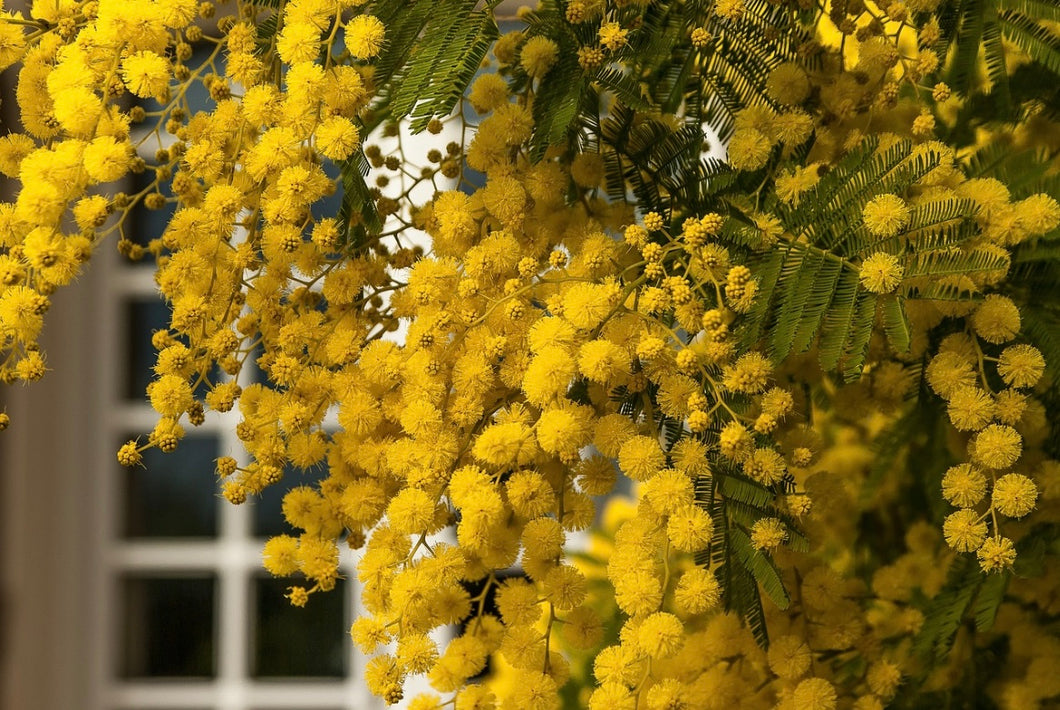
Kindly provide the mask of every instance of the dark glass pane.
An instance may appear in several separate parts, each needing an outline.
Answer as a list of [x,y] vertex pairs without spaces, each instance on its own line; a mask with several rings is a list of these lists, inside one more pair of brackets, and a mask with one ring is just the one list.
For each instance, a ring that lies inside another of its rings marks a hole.
[[326,472],[319,468],[306,471],[288,464],[285,468],[283,478],[277,483],[269,486],[257,497],[250,499],[252,507],[252,534],[257,537],[270,537],[282,534],[293,534],[293,529],[286,521],[282,513],[282,503],[286,492],[299,486],[312,486],[325,476]]
[[214,436],[188,436],[180,442],[176,451],[167,454],[153,448],[143,452],[143,466],[124,467],[123,535],[128,538],[157,537],[213,537],[217,535],[218,502],[216,477],[214,471],[220,443]]
[[128,361],[125,392],[127,398],[141,401],[146,398],[146,387],[154,378],[153,368],[155,364],[157,354],[151,342],[153,331],[167,329],[170,321],[170,308],[160,299],[131,300],[127,305],[126,336]]
[[121,674],[128,678],[159,677],[211,677],[215,675],[214,627],[215,609],[215,577],[211,575],[191,578],[169,577],[129,576],[122,580],[122,602],[120,613],[124,623]]
[[[165,228],[176,209],[175,203],[167,202],[159,209],[147,209],[141,199],[130,211],[129,216],[123,225],[123,235],[132,242],[147,247],[151,240],[160,238]],[[136,194],[152,185],[155,175],[153,170],[148,169],[139,175],[132,175],[132,187]],[[174,196],[171,189],[171,179],[166,179],[151,190],[160,192],[167,198]],[[143,258],[140,262],[126,262],[130,264],[153,263],[154,257],[152,253],[145,250]]]
[[287,579],[257,578],[253,583],[254,614],[251,619],[252,643],[251,674],[255,677],[343,677],[346,673],[349,640],[345,632],[345,583],[340,579],[333,591],[313,594],[305,608],[293,607],[284,595],[291,581]]

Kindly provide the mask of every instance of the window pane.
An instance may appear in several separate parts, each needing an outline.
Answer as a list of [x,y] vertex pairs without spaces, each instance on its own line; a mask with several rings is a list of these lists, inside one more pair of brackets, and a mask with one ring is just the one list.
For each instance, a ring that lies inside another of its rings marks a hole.
[[[161,209],[148,209],[141,200],[131,209],[123,227],[123,236],[133,242],[147,248],[151,240],[160,238],[165,228],[176,209],[175,204],[167,201]],[[131,191],[137,194],[146,189],[153,186],[152,192],[159,192],[168,198],[172,197],[171,179],[162,180],[155,187],[155,171],[148,169],[140,174],[131,176]],[[145,249],[143,259],[138,262],[124,262],[129,265],[154,263],[154,255]]]
[[122,581],[122,603],[120,610],[124,623],[121,675],[128,678],[159,677],[211,677],[215,675],[214,628],[216,578],[210,575],[192,578],[129,576]]
[[189,436],[181,441],[173,453],[165,453],[153,448],[143,452],[143,465],[124,468],[123,536],[129,538],[158,537],[213,537],[217,535],[218,523],[218,508],[217,483],[214,469],[219,450],[218,438],[211,436]]
[[332,591],[313,594],[305,608],[293,607],[284,595],[292,580],[286,579],[258,578],[253,581],[254,614],[251,625],[253,635],[251,665],[253,677],[344,677],[346,668],[349,639],[345,632],[345,583],[340,579]]
[[126,321],[126,329],[128,364],[125,390],[127,398],[142,401],[146,399],[146,387],[154,378],[153,368],[156,360],[156,352],[151,342],[153,331],[167,329],[170,318],[169,306],[159,298],[130,301],[127,306]]

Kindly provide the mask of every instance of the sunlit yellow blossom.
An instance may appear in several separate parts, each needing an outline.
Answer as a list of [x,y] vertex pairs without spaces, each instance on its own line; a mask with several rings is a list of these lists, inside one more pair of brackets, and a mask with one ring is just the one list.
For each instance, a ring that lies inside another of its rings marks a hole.
[[345,44],[352,54],[359,59],[369,59],[377,55],[382,48],[385,34],[385,27],[379,19],[370,15],[358,15],[346,25]]
[[640,649],[650,657],[658,659],[667,658],[674,655],[679,649],[683,642],[683,630],[680,620],[671,614],[663,612],[658,612],[646,618],[640,625],[637,635],[637,642]]
[[128,56],[122,63],[122,77],[130,92],[141,98],[162,98],[167,92],[170,76],[170,67],[168,62],[162,57],[152,52],[146,51],[141,51]]

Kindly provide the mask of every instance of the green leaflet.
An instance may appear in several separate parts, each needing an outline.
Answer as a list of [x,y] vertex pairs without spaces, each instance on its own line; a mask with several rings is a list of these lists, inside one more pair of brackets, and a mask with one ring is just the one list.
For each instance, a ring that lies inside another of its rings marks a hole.
[[337,219],[345,232],[343,243],[347,250],[356,251],[365,240],[366,234],[377,233],[382,227],[382,222],[364,178],[367,174],[369,167],[361,151],[356,151],[349,160],[339,162],[343,194]]
[[729,541],[732,554],[743,568],[747,571],[766,593],[778,608],[785,609],[790,605],[790,596],[785,588],[778,569],[771,558],[753,547],[747,533],[736,527],[728,529]]
[[988,631],[993,625],[999,608],[1012,578],[1012,574],[1008,572],[988,575],[980,588],[978,596],[975,602],[973,611],[977,630],[982,631]]
[[902,301],[899,296],[889,295],[880,298],[880,303],[884,328],[888,339],[893,349],[899,353],[908,353],[912,338],[912,329]]
[[960,555],[952,563],[945,586],[930,602],[925,612],[925,621],[914,642],[913,649],[919,654],[932,657],[940,661],[947,656],[952,645],[957,632],[984,578],[974,557],[969,555]]
[[1000,15],[999,30],[1006,38],[1015,43],[1034,59],[1056,74],[1060,74],[1060,38],[1040,24],[1034,21],[1040,16],[1028,16],[1012,11],[1007,11]]

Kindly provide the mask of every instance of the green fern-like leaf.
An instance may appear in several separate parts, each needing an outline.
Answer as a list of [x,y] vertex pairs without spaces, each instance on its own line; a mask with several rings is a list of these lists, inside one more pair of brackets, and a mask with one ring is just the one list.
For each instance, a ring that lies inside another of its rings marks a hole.
[[930,602],[925,612],[925,621],[914,642],[913,649],[919,654],[941,660],[947,656],[957,632],[983,582],[984,578],[974,557],[967,555],[956,557],[950,568],[946,584]]
[[790,604],[790,597],[784,586],[779,570],[771,558],[753,547],[747,533],[738,528],[734,527],[729,530],[729,541],[733,555],[742,567],[748,571],[761,588],[780,609],[786,609]]
[[892,348],[899,353],[908,353],[912,338],[912,329],[902,301],[899,297],[891,295],[881,298],[880,303],[884,329]]
[[979,631],[988,631],[993,625],[999,608],[1003,600],[1012,576],[1009,572],[989,575],[983,583],[976,598],[973,610],[976,626]]

